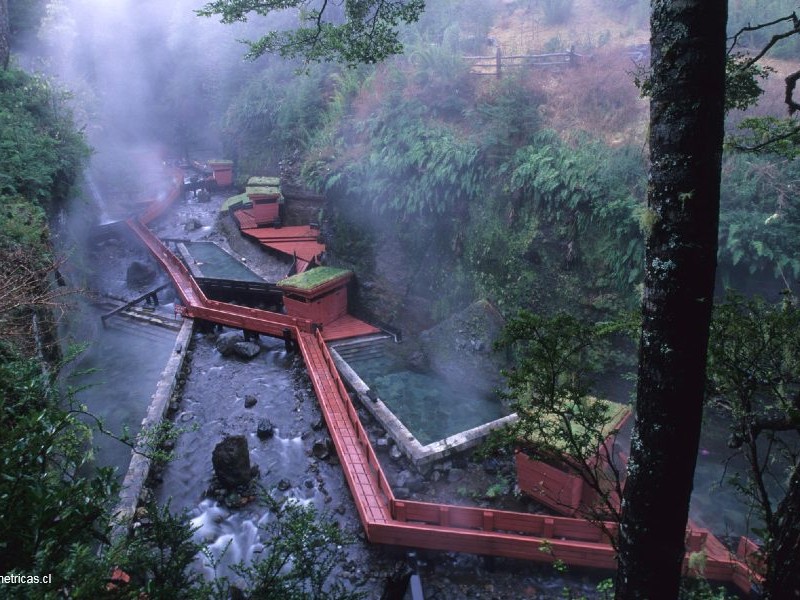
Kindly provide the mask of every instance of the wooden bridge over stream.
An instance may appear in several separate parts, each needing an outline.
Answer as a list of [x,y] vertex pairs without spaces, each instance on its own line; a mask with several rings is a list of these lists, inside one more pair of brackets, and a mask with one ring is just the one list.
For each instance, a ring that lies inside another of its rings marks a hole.
[[[396,499],[343,382],[338,373],[327,347],[325,333],[309,321],[274,312],[235,305],[208,299],[183,263],[148,229],[147,224],[162,214],[182,193],[182,175],[177,177],[167,198],[153,204],[138,218],[126,222],[171,277],[183,304],[182,313],[186,316],[279,338],[291,337],[302,355],[366,535],[369,542],[422,549],[463,552],[543,562],[563,561],[567,565],[613,570],[617,567],[615,551],[604,529],[613,536],[617,530],[617,523],[605,523],[603,528],[582,519]],[[687,533],[688,552],[685,563],[688,569],[689,553],[702,551],[706,553],[704,576],[717,581],[729,581],[748,593],[755,576],[742,556],[733,555],[706,529],[689,529]]]

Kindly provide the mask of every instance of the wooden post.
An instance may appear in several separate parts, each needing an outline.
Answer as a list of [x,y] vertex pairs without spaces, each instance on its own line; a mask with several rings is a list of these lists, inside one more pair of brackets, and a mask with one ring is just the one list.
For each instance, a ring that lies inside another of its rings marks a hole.
[[289,328],[284,328],[282,332],[285,346],[286,353],[294,351],[292,339],[291,332]]
[[549,517],[544,519],[542,538],[543,537],[548,539],[553,537],[554,529],[554,519]]
[[498,44],[496,48],[496,58],[495,56],[496,64],[496,77],[499,78],[501,77],[502,63],[502,54],[501,49]]
[[449,506],[440,506],[440,516],[439,523],[441,526],[448,527],[450,524]]
[[572,515],[576,514],[579,510],[581,506],[583,497],[583,481],[580,477],[573,475],[572,477],[572,483],[570,497],[570,506]]

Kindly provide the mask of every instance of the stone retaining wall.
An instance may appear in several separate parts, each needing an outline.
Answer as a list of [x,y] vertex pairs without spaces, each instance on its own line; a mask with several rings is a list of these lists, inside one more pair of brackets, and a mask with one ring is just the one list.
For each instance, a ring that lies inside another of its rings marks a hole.
[[[142,422],[142,430],[153,429],[160,424],[165,415],[185,361],[194,323],[193,319],[185,319],[176,339],[173,352],[168,360],[159,380],[145,416]],[[115,523],[112,537],[125,535],[138,505],[141,493],[150,471],[151,461],[148,457],[134,452],[119,495],[119,501],[113,513]]]

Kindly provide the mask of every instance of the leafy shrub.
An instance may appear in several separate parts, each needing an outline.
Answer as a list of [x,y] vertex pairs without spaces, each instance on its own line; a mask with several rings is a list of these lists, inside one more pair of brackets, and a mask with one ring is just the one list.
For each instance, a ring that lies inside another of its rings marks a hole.
[[761,157],[749,155],[726,156],[723,166],[721,199],[719,260],[723,276],[731,276],[734,270],[743,269],[749,274],[764,272],[784,281],[791,277],[800,278],[800,208],[794,188],[800,167],[792,161],[775,161],[773,157]]
[[7,346],[1,349],[3,359],[0,368],[0,458],[3,474],[0,482],[0,571],[23,573],[48,571],[54,574],[53,585],[63,584],[62,569],[75,565],[75,556],[106,536],[107,504],[115,498],[116,490],[111,471],[104,469],[86,475],[82,469],[91,454],[86,448],[91,433],[78,419],[74,411],[57,407],[58,397],[48,376],[36,361],[21,357]]
[[56,89],[43,77],[29,75],[17,69],[0,70],[0,152],[3,157],[2,171],[0,171],[0,198],[11,197],[23,197],[29,201],[46,206],[51,203],[65,200],[73,183],[89,153],[82,134],[75,129],[69,110],[65,106],[66,94]]
[[546,220],[559,226],[567,243],[571,243],[576,261],[585,260],[594,274],[606,273],[620,288],[629,290],[642,277],[641,264],[643,253],[643,236],[639,230],[638,217],[641,205],[639,198],[644,169],[640,158],[625,148],[612,152],[596,142],[586,139],[574,146],[563,144],[551,131],[538,135],[537,143],[521,149],[510,164],[510,184],[530,200],[532,207]]
[[276,169],[280,160],[303,148],[321,124],[321,118],[324,113],[325,100],[322,91],[329,67],[319,66],[309,70],[308,76],[296,77],[288,64],[281,69],[276,67],[265,71],[248,82],[229,106],[222,120],[222,132],[227,151],[238,158],[237,171],[243,182],[252,175]]
[[481,173],[478,163],[478,149],[475,144],[460,137],[455,130],[442,125],[438,126],[413,117],[400,117],[374,123],[370,130],[374,140],[373,149],[367,157],[349,171],[348,178],[355,184],[350,186],[362,197],[370,198],[374,209],[379,212],[395,211],[403,215],[445,214],[455,210],[458,204],[465,204],[475,199],[480,189]]

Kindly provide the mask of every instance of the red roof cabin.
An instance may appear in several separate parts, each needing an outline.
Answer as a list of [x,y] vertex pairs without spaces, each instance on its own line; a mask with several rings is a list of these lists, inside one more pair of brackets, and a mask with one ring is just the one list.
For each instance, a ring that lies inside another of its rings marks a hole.
[[255,222],[257,227],[263,227],[279,223],[281,218],[281,206],[284,201],[280,188],[280,179],[276,177],[251,177],[248,181],[245,192],[252,206],[249,211]]
[[346,315],[348,306],[347,286],[353,276],[352,271],[332,267],[323,266],[314,268],[279,281],[276,285],[283,291],[285,312],[290,316],[307,319],[324,326]]
[[[561,514],[572,517],[589,514],[593,511],[605,512],[605,500],[592,489],[575,470],[576,460],[563,451],[563,459],[551,464],[535,458],[537,439],[520,440],[520,448],[515,452],[517,477],[520,490],[546,506]],[[599,482],[609,495],[608,502],[618,510],[620,499],[614,488],[615,476],[607,467],[607,461],[619,458],[607,456],[608,451],[613,451],[614,441],[617,432],[626,424],[632,413],[628,406],[609,401],[603,401],[607,419],[601,435],[606,440],[597,451],[595,459],[601,462],[587,467],[595,472]],[[598,402],[595,398],[589,397],[588,402]]]
[[208,167],[213,171],[214,180],[218,187],[222,188],[231,186],[233,182],[233,160],[215,159],[207,162]]

